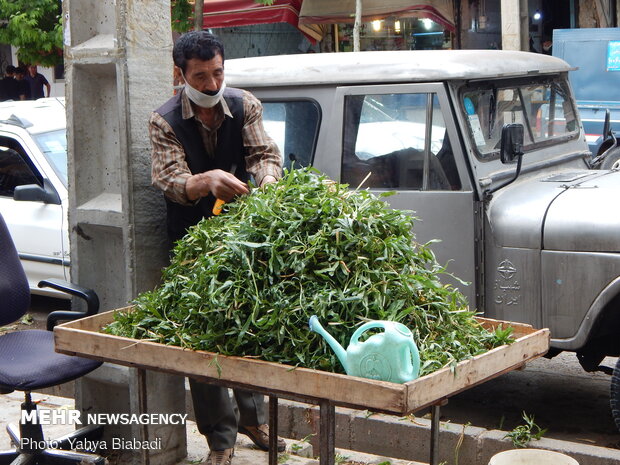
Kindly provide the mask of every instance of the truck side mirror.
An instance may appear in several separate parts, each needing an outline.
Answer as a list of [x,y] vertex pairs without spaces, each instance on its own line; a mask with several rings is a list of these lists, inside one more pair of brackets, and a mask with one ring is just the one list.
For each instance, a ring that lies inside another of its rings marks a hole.
[[523,154],[522,149],[524,137],[524,128],[522,124],[508,124],[503,126],[501,136],[500,159],[503,164],[508,164],[513,162],[518,157]]
[[42,187],[37,184],[32,184],[16,186],[14,190],[14,200],[19,201],[41,201],[45,204],[50,204],[61,205],[61,200],[58,194],[49,181],[45,178],[44,183],[44,187]]

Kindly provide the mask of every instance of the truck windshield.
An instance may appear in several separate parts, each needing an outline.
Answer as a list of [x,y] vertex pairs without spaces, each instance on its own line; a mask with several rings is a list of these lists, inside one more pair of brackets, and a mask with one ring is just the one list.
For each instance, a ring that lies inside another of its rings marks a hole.
[[57,130],[33,135],[33,137],[49,163],[65,186],[67,186],[67,145],[66,132],[65,128],[60,130]]
[[524,125],[524,148],[525,152],[544,146],[553,144],[576,136],[579,130],[579,126],[566,81],[554,81],[538,83],[516,84],[510,83],[504,86],[499,86],[495,83],[486,82],[474,88],[470,87],[463,92],[461,101],[466,115],[469,131],[479,155],[483,158],[488,158],[499,154],[502,127],[507,124],[518,123]]

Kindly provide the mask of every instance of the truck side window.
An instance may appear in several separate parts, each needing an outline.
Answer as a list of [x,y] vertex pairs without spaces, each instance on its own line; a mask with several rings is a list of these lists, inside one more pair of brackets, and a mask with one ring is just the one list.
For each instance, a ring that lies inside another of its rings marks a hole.
[[13,197],[15,187],[23,185],[34,184],[42,185],[24,159],[18,152],[10,148],[0,146],[0,196]]
[[[355,188],[370,174],[363,186],[373,188],[424,190],[459,190],[461,186],[445,124],[436,95],[424,93],[412,94],[389,94],[355,95],[345,97],[345,110],[341,180]],[[427,125],[429,118],[432,123]]]
[[316,140],[318,132],[320,119],[320,112],[318,103],[310,100],[263,102],[263,121],[266,132],[273,138],[278,146],[283,157],[283,167],[289,169],[310,166],[312,162]]

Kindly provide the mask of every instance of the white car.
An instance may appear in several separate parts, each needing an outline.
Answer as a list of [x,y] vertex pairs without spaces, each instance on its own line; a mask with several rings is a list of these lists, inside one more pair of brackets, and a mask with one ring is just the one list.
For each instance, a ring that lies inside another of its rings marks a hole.
[[39,289],[37,284],[41,279],[54,278],[67,280],[69,276],[69,250],[67,212],[67,156],[65,104],[63,98],[47,98],[34,101],[13,101],[0,103],[0,212],[5,219],[14,241],[33,293],[61,297],[68,297],[51,289]]

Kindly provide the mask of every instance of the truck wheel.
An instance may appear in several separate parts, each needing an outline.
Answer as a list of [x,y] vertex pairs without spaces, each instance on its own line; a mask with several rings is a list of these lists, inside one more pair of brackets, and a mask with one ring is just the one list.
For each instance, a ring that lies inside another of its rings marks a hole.
[[610,169],[620,169],[620,147],[616,147],[609,152],[605,157],[600,165],[599,169],[609,170]]
[[612,376],[610,394],[610,400],[612,415],[617,428],[620,430],[620,357],[616,363]]

